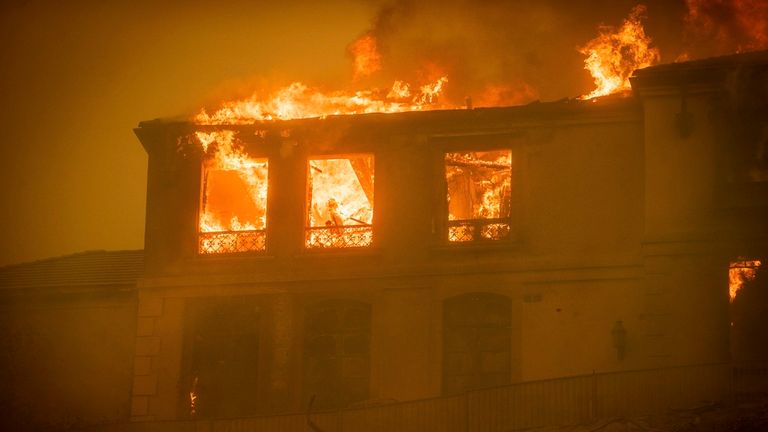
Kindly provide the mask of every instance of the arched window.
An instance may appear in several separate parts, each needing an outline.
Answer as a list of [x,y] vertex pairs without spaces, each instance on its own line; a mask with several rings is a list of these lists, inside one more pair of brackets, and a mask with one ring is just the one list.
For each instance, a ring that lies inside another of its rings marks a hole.
[[342,408],[359,401],[367,399],[369,394],[370,362],[370,308],[368,304],[352,301],[329,301],[310,306],[306,309],[304,355],[304,388],[305,400],[315,396],[314,407],[319,409]]
[[253,415],[259,412],[258,386],[259,372],[259,346],[260,310],[255,300],[247,297],[197,300],[188,303],[186,316],[184,365],[186,372],[182,380],[182,411],[192,418],[211,418]]
[[486,293],[469,293],[444,300],[443,329],[443,393],[448,395],[460,393],[467,390],[506,384],[510,383],[510,342],[511,308],[509,299],[501,295]]

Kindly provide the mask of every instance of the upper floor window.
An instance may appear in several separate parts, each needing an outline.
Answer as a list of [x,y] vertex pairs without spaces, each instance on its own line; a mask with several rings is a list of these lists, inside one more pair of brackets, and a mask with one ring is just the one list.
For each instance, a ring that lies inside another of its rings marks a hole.
[[345,248],[371,246],[373,234],[374,176],[374,157],[368,154],[358,154],[344,157],[336,157],[320,159],[310,159],[308,163],[307,208],[307,226],[305,232],[305,247],[310,248]]
[[266,249],[267,202],[268,180],[268,159],[251,157],[241,150],[229,151],[220,148],[214,155],[203,163],[199,220],[199,230],[198,253],[205,254],[228,253],[262,251]]
[[510,150],[450,152],[445,154],[445,174],[447,186],[448,242],[467,242],[487,240],[501,240],[509,237],[510,231],[511,197],[511,170],[512,154]]

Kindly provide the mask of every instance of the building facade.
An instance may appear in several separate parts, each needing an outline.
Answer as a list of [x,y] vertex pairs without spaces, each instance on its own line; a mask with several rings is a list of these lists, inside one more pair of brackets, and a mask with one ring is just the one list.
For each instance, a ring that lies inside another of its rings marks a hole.
[[[203,125],[155,120],[141,123],[135,131],[150,156],[146,248],[148,270],[140,286],[132,420],[214,418],[303,411],[311,403],[319,410],[451,395],[478,388],[588,373],[729,361],[728,266],[734,259],[766,255],[766,52],[753,54],[648,68],[635,73],[633,96],[532,104],[520,107],[334,117],[240,125]],[[235,168],[211,163],[234,144],[249,161],[255,180],[230,175]],[[323,176],[342,174],[336,163],[344,163],[356,192],[340,191]],[[207,224],[211,213],[223,221],[238,217],[237,224]],[[364,204],[342,211],[343,206],[356,199]]]
[[[29,410],[15,425],[74,426],[113,423],[113,430],[198,430],[226,418],[225,429],[255,416],[359,409],[357,428],[327,416],[321,428],[304,417],[280,417],[262,430],[505,430],[626,412],[605,407],[619,399],[613,374],[627,374],[635,384],[642,381],[633,371],[663,370],[648,390],[623,408],[727,396],[719,371],[732,360],[768,361],[748,351],[764,333],[750,333],[738,351],[731,348],[735,323],[729,298],[729,268],[757,269],[768,257],[768,51],[643,69],[634,73],[632,94],[586,101],[570,100],[513,107],[365,115],[227,125],[158,120],[142,122],[134,131],[149,155],[145,250],[52,260],[54,267],[33,263],[1,269],[6,381],[14,383],[4,402],[8,411]],[[519,399],[471,392],[574,376],[575,389],[560,406],[543,410],[562,417],[536,417],[522,411],[523,401],[552,402],[534,385]],[[434,401],[444,411],[412,408],[410,426],[387,427],[387,419],[367,409],[416,400]],[[73,331],[54,341],[44,330],[57,321]],[[83,385],[90,370],[99,377],[97,384]],[[662,390],[674,381],[682,393]],[[472,424],[499,417],[495,426]],[[597,375],[607,374],[605,392]],[[44,398],[33,389],[47,387]],[[761,269],[751,277],[766,279]]]

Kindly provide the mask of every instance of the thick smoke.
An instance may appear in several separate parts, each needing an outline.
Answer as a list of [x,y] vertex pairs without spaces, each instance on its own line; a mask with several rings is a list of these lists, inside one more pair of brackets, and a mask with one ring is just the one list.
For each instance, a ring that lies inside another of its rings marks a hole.
[[536,1],[495,1],[479,2],[467,0],[432,1],[394,0],[383,4],[363,37],[374,37],[380,55],[378,71],[367,76],[361,81],[382,86],[399,79],[414,82],[433,81],[442,74],[450,77],[445,96],[452,104],[460,104],[469,95],[477,106],[506,105],[524,103],[535,99],[550,100],[576,96],[592,91],[592,77],[583,69],[584,56],[578,49],[598,35],[599,27],[619,25],[638,4],[647,5],[647,19],[644,24],[653,48],[659,48],[662,62],[709,57],[743,51],[768,48],[768,3],[764,0],[702,0],[594,1],[588,3],[556,0]]
[[681,59],[688,59],[715,56],[764,49],[768,49],[768,3],[764,0],[686,0],[687,14],[684,19],[686,32],[685,37],[685,50],[681,55]]
[[[592,88],[592,78],[583,68],[584,57],[577,49],[595,37],[601,24],[619,24],[635,5],[635,1],[597,1],[589,9],[575,2],[555,1],[478,2],[466,0],[435,2],[396,0],[382,6],[365,35],[376,39],[381,56],[381,70],[369,79],[393,80],[430,81],[442,75],[450,77],[445,96],[452,102],[461,104],[465,97],[471,97],[475,106],[507,105],[524,103],[537,99],[550,100],[587,93]],[[656,12],[664,14],[673,9],[679,23],[682,18],[677,9],[660,4],[649,8],[649,14]]]

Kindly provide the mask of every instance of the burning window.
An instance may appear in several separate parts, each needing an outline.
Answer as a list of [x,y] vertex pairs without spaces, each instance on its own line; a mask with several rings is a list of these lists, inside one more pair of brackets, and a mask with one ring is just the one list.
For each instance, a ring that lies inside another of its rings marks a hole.
[[448,215],[448,241],[453,242],[466,242],[486,240],[498,240],[508,238],[510,231],[511,175],[511,150],[503,150],[476,152],[455,152],[445,154],[445,172],[447,185]]
[[307,224],[305,242],[306,248],[345,248],[370,246],[372,242],[373,198],[374,171],[373,164],[374,159],[372,155],[352,155],[344,158],[312,159],[308,162],[307,213]]
[[729,285],[730,301],[733,302],[744,283],[755,279],[757,271],[761,264],[761,260],[742,260],[731,262],[729,266]]
[[267,205],[268,163],[267,159],[250,157],[241,151],[224,151],[220,148],[213,157],[204,162],[203,169],[199,223],[200,234],[198,250],[200,254],[234,253],[241,252],[262,251],[266,249],[266,219]]

